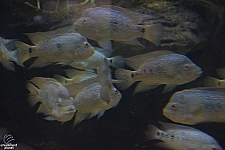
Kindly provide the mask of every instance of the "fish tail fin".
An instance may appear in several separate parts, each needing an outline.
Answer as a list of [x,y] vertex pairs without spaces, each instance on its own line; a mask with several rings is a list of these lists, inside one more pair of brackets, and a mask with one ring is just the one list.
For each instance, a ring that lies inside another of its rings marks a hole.
[[109,65],[110,63],[110,66],[117,68],[124,68],[125,64],[125,61],[123,57],[121,56],[114,56],[116,57],[108,58],[107,59]]
[[67,85],[68,83],[68,79],[60,75],[56,74],[52,77],[55,79],[59,82],[64,85]]
[[128,88],[130,86],[135,82],[131,76],[132,72],[133,71],[122,69],[123,68],[118,68],[117,70],[116,68],[115,75],[117,80],[121,80],[126,82],[117,83],[117,87],[122,90],[124,90]]
[[32,107],[33,106],[38,102],[40,102],[38,100],[39,90],[35,85],[29,82],[27,82],[26,87],[29,91],[30,92],[28,96],[28,104]]
[[206,77],[204,80],[203,85],[207,87],[218,87],[222,86],[222,84],[221,80],[211,77]]
[[155,24],[151,25],[142,25],[141,27],[145,28],[144,29],[144,33],[143,38],[147,39],[149,41],[158,46],[161,44],[161,40],[160,42],[163,32],[163,26],[160,24]]
[[149,130],[145,131],[145,135],[147,140],[159,139],[159,136],[158,138],[157,134],[159,131],[162,131],[155,126],[150,124],[148,125],[148,129]]
[[23,62],[25,62],[27,60],[31,57],[30,54],[30,50],[32,46],[29,45],[19,41],[16,41],[15,44],[18,50],[18,59],[17,64],[23,66]]

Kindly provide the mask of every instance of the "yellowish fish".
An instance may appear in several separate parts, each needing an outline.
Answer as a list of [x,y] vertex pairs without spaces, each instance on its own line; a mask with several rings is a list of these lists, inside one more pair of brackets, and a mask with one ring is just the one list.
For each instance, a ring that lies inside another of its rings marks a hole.
[[94,48],[87,42],[86,38],[77,33],[73,33],[61,34],[51,35],[54,33],[44,32],[39,32],[36,34],[34,33],[26,34],[35,46],[32,46],[19,41],[16,41],[15,43],[18,49],[18,64],[21,65],[27,60],[32,57],[38,57],[33,63],[30,67],[42,67],[46,65],[58,62],[66,62],[70,63],[76,61],[81,61],[88,58],[94,54]]
[[74,98],[74,105],[78,111],[77,112],[75,118],[74,125],[75,125],[85,119],[87,119],[93,117],[97,115],[99,119],[102,115],[103,115],[105,111],[111,108],[116,106],[119,102],[122,96],[120,92],[115,88],[111,82],[110,70],[107,67],[107,65],[103,65],[98,69],[98,73],[97,76],[94,76],[90,78],[83,80],[79,83],[77,83],[66,85],[66,87]]
[[82,35],[90,39],[95,40],[99,43],[100,46],[107,50],[111,50],[112,49],[110,40],[125,42],[136,44],[141,44],[137,41],[137,37],[142,37],[150,41],[156,45],[160,45],[160,39],[163,31],[163,27],[161,24],[143,25],[142,24],[143,19],[152,18],[152,16],[136,13],[120,7],[111,5],[106,5],[100,7],[90,8],[85,11],[81,18],[78,19],[74,24],[74,29]]
[[132,71],[119,68],[115,71],[115,75],[117,80],[126,81],[121,83],[117,84],[118,88],[122,90],[125,90],[135,82],[140,81],[135,89],[135,93],[142,91],[146,91],[155,88],[159,85],[166,84],[164,92],[170,91],[178,85],[184,84],[190,82],[194,80],[202,74],[201,68],[200,68],[191,61],[188,57],[165,50],[162,50],[139,55],[128,58],[125,58],[126,64],[136,71]]
[[112,86],[109,97],[109,101],[108,103],[100,97],[100,91],[102,87],[100,83],[98,82],[92,83],[94,79],[89,79],[81,82],[82,83],[77,83],[66,86],[69,90],[74,96],[74,105],[78,111],[75,116],[74,125],[75,125],[85,119],[87,119],[93,117],[97,115],[98,119],[102,116],[103,116],[105,111],[111,108],[116,106],[119,102],[122,96],[121,95],[119,91],[113,86]]
[[174,93],[170,100],[163,110],[163,114],[172,121],[184,124],[189,124],[191,125],[200,123],[205,122],[225,122],[225,89],[223,88],[209,87],[204,87],[200,88],[188,89]]
[[30,106],[34,106],[36,103],[41,102],[37,111],[37,113],[44,113],[47,117],[44,119],[49,120],[56,120],[61,122],[65,122],[71,120],[73,117],[76,110],[76,109],[73,104],[73,99],[70,95],[69,91],[61,84],[54,79],[50,78],[34,77],[34,78],[28,81],[26,85],[26,86],[30,93],[29,92],[28,98],[28,102]]
[[223,149],[213,137],[197,129],[186,126],[168,123],[166,123],[160,122],[160,129],[153,125],[149,125],[149,130],[145,132],[147,140],[160,140],[163,141],[156,144],[156,145],[163,148],[167,149],[180,150],[223,150]]

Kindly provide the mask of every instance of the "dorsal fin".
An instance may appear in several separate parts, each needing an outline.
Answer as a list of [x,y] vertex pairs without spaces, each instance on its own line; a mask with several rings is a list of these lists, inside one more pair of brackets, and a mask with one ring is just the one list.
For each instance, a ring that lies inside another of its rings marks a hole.
[[96,74],[88,71],[83,71],[72,69],[68,69],[64,70],[64,71],[69,78],[73,78],[81,76],[83,77],[96,76]]
[[143,14],[130,11],[130,10],[120,7],[112,5],[104,5],[100,7],[103,8],[109,8],[114,10],[117,11],[121,12],[125,14],[133,20],[134,20],[136,24],[138,24],[144,19],[151,19],[154,17],[152,16]]
[[37,86],[39,89],[42,89],[47,82],[52,82],[58,84],[60,84],[58,81],[52,78],[47,78],[39,77],[35,77],[30,80],[28,81],[30,82]]
[[224,95],[225,97],[225,88],[217,87],[196,87],[198,88],[186,89],[182,91],[186,91],[196,90],[207,91],[215,93],[214,94],[218,93]]
[[47,39],[58,34],[73,33],[75,33],[75,31],[74,31],[72,26],[65,26],[67,27],[60,28],[52,31],[44,32],[27,33],[23,33],[27,36],[28,36],[28,37],[35,46],[39,44],[46,39]]
[[39,44],[46,39],[50,37],[50,35],[46,32],[38,32],[34,33],[24,33],[30,40],[32,43],[32,44],[36,45],[35,46]]
[[125,60],[127,64],[127,65],[136,70],[138,70],[140,67],[141,66],[146,63],[158,57],[163,55],[174,54],[174,52],[166,50],[162,50],[158,51],[150,52],[149,53],[138,55],[132,57],[126,58],[125,59]]
[[194,128],[182,125],[175,124],[163,122],[159,121],[160,127],[160,129],[164,130],[162,131],[175,130],[182,129],[186,130],[190,130],[200,132],[200,131]]

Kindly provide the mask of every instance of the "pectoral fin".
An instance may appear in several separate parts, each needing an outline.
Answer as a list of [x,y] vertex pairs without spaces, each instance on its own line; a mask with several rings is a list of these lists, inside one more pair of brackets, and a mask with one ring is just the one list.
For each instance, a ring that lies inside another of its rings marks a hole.
[[111,51],[113,51],[112,46],[112,42],[107,40],[106,41],[104,40],[99,40],[101,41],[97,41],[100,46],[106,50]]
[[177,85],[169,84],[167,84],[164,89],[163,92],[164,93],[168,92],[173,90]]
[[137,88],[136,86],[135,90],[133,94],[135,94],[142,91],[147,91],[155,88],[159,86],[157,85],[149,85],[142,83],[144,82],[139,82],[141,83],[138,83]]

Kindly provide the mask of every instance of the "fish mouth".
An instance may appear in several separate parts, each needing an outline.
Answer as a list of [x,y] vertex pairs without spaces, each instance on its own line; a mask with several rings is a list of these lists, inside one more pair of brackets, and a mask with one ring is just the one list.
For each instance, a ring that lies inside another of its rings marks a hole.
[[67,110],[66,109],[66,114],[71,114],[76,112],[76,109],[75,108],[71,108]]
[[197,75],[201,75],[202,74],[202,70],[200,69],[197,70]]
[[168,118],[169,116],[167,112],[165,111],[167,110],[163,110],[163,115]]

